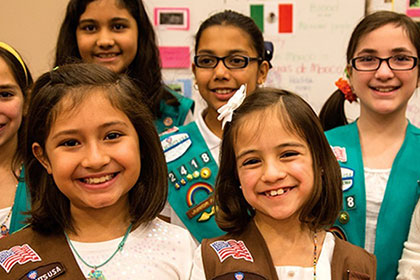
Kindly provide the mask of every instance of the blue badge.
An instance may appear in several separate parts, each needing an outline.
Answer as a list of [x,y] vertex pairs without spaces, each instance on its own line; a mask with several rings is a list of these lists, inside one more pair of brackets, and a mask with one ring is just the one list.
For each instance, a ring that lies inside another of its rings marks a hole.
[[162,140],[161,143],[165,156],[167,164],[179,158],[186,153],[186,152],[192,144],[191,138],[190,137],[188,133],[179,133],[170,136]]
[[341,167],[342,183],[342,188],[343,192],[348,190],[353,186],[354,180],[354,173],[355,173],[353,169],[345,167]]
[[244,274],[241,272],[237,272],[234,274],[235,280],[240,280],[244,279]]
[[36,271],[31,271],[27,274],[27,278],[30,279],[36,279],[38,275]]

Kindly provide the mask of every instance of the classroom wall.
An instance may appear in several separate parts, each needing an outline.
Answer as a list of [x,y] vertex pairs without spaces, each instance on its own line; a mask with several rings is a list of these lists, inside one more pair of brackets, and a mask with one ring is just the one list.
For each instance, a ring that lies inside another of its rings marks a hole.
[[[190,64],[193,55],[194,35],[200,23],[210,15],[227,8],[250,15],[250,5],[264,4],[265,39],[273,42],[275,47],[273,63],[266,85],[286,88],[302,95],[318,111],[327,98],[335,89],[334,81],[342,76],[345,65],[345,48],[352,29],[364,14],[367,8],[369,12],[379,9],[385,9],[405,12],[406,0],[389,1],[385,0],[310,0],[170,0],[145,0],[146,7],[152,21],[154,20],[154,8],[189,8],[189,30],[169,30],[163,27],[156,26],[159,44],[163,46],[178,47],[188,47]],[[36,1],[20,0],[0,0],[0,40],[8,42],[19,50],[35,77],[50,69],[54,60],[55,45],[59,27],[63,18],[68,0],[40,0]],[[192,86],[193,80],[190,67],[163,70],[165,80],[169,83],[174,82],[182,86],[184,91],[196,100],[198,111],[205,105]],[[278,33],[278,17],[270,23],[267,16],[271,12],[278,16],[278,4],[293,4],[293,31],[289,33]],[[408,115],[413,123],[420,126],[420,97],[416,93],[409,106]],[[356,118],[358,114],[358,105],[346,106],[351,118]]]

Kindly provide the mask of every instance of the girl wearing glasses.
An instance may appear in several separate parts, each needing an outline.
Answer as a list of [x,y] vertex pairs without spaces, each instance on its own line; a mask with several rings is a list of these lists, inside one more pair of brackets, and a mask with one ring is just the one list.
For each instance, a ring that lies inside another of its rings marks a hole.
[[199,115],[197,120],[171,134],[162,137],[162,144],[164,149],[169,171],[169,193],[168,200],[171,206],[165,214],[171,217],[171,222],[187,227],[196,239],[200,242],[204,238],[214,237],[223,234],[214,221],[214,214],[213,197],[215,177],[218,171],[219,152],[222,134],[222,123],[219,119],[217,110],[229,100],[242,85],[246,85],[246,93],[252,92],[265,81],[269,68],[269,61],[273,52],[265,50],[262,33],[252,19],[239,13],[227,10],[213,15],[202,23],[196,35],[194,62],[192,68],[198,89],[207,106]]
[[[412,125],[406,118],[407,103],[418,86],[419,73],[418,66],[418,56],[420,52],[420,31],[414,22],[406,15],[382,11],[367,16],[358,24],[352,34],[347,50],[347,71],[350,85],[342,81],[337,84],[340,89],[333,94],[321,110],[320,116],[325,130],[332,129],[325,133],[341,167],[343,186],[343,208],[332,230],[342,237],[376,255],[378,262],[378,279],[395,279],[399,259],[409,230],[410,218],[419,196],[420,167],[417,151],[420,144],[420,130]],[[345,99],[353,101],[357,95],[360,101],[360,117],[353,123],[347,124],[343,106]]]

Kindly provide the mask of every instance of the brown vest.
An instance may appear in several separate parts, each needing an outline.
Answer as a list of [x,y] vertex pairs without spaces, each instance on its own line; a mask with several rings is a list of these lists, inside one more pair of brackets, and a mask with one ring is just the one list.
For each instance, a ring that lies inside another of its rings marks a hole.
[[27,279],[39,279],[48,280],[52,279],[67,280],[84,280],[86,279],[82,273],[63,234],[59,235],[47,236],[42,235],[34,231],[29,226],[21,231],[17,232],[6,238],[0,239],[0,279],[4,280],[8,279],[12,280]]
[[[206,279],[211,280],[235,280],[239,279],[252,280],[278,280],[277,274],[270,254],[264,239],[256,226],[254,222],[250,222],[248,227],[240,234],[227,234],[218,238],[208,239],[204,239],[201,245],[202,255]],[[376,280],[376,259],[374,255],[370,254],[363,249],[335,237],[335,246],[331,266],[331,280]],[[230,244],[225,250],[222,246],[230,240],[234,240],[233,247],[236,246],[236,250],[230,250]],[[243,242],[244,246],[237,246],[238,242]]]

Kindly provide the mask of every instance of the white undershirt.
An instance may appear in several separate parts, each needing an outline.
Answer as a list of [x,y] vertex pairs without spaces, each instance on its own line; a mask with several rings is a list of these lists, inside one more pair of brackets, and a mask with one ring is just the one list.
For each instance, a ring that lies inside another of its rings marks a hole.
[[365,244],[365,249],[369,252],[373,254],[374,252],[376,236],[377,221],[381,205],[383,200],[386,187],[387,183],[391,170],[392,169],[373,169],[365,167],[364,169],[365,177],[366,203],[366,221]]
[[11,215],[9,218],[6,222],[7,223],[4,223],[6,218],[8,215],[11,209],[11,207],[5,207],[7,208],[0,209],[0,225],[5,224],[7,228],[10,228]]
[[[141,225],[129,234],[122,251],[118,252],[107,264],[97,269],[102,271],[107,280],[135,279],[162,280],[180,279],[184,280],[189,279],[190,275],[193,255],[196,246],[193,241],[189,232],[177,226],[169,224],[157,218],[147,225]],[[112,255],[121,241],[123,237],[108,241],[89,243],[72,241],[72,243],[81,257],[90,265],[97,265],[102,263]],[[92,269],[87,266],[75,255],[77,262],[83,273],[86,277]]]
[[[327,280],[331,280],[331,263],[333,255],[335,244],[335,238],[333,234],[327,231],[322,248],[316,267],[316,275],[317,279]],[[314,279],[313,272],[313,267],[285,266],[276,266],[275,268],[279,279]],[[200,280],[205,279],[205,275],[203,266],[203,262],[201,252],[201,244],[196,250],[194,256],[193,270],[192,271],[191,280]]]

